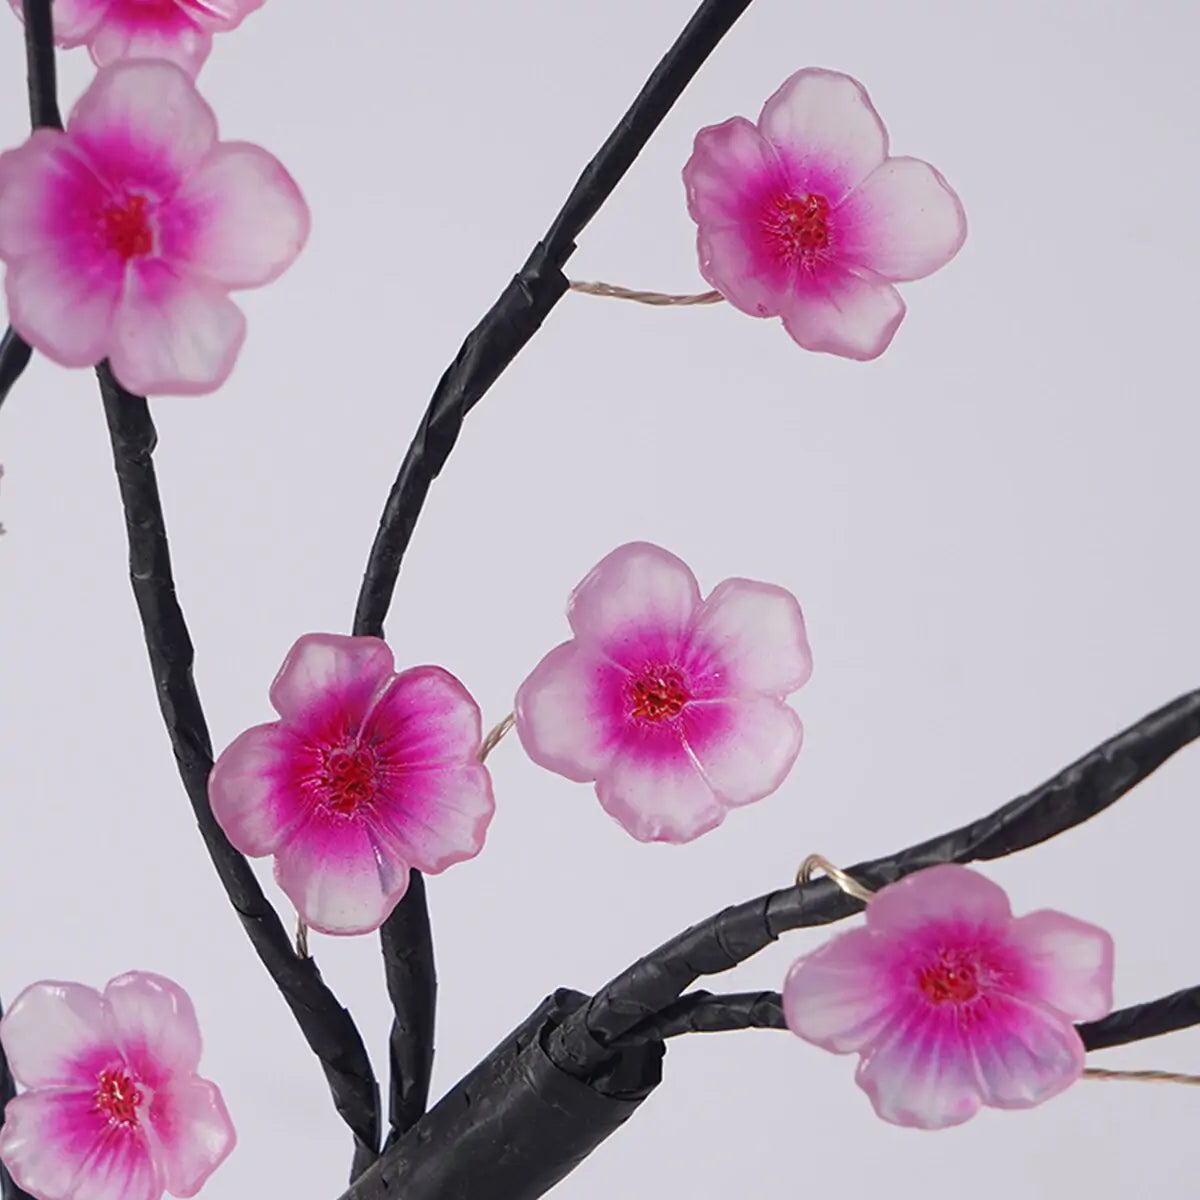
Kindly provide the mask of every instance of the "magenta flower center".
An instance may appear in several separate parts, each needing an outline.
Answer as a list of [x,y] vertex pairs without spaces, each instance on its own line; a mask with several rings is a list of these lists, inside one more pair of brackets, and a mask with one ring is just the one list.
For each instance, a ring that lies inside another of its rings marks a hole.
[[150,253],[153,248],[153,237],[145,196],[133,195],[125,198],[122,202],[111,204],[103,209],[100,215],[100,233],[104,246],[126,261]]
[[818,194],[796,196],[785,194],[772,197],[765,206],[760,218],[760,225],[769,250],[776,259],[789,265],[798,265],[810,268],[826,258],[830,241],[828,221],[830,208],[827,198]]
[[677,717],[691,697],[679,672],[672,668],[664,667],[650,667],[634,678],[629,685],[630,715],[637,719],[654,723]]
[[129,1074],[122,1070],[107,1069],[101,1072],[94,1100],[97,1110],[109,1118],[109,1122],[132,1127],[138,1123],[137,1108],[142,1103],[142,1096]]
[[335,812],[348,815],[373,799],[377,790],[377,766],[374,754],[364,747],[353,745],[333,750],[326,755],[321,778],[325,805]]
[[938,1006],[948,1003],[964,1004],[974,1000],[981,992],[979,964],[975,955],[967,951],[942,949],[934,959],[919,969],[917,976],[918,986],[929,1001]]

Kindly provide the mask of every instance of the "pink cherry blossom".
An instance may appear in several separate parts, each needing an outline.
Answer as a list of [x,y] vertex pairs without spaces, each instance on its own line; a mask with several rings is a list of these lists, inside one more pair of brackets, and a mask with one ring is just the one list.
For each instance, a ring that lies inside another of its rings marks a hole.
[[549,652],[520,687],[515,702],[516,729],[527,752],[536,763],[578,782],[594,781],[601,805],[637,840],[686,843],[721,823],[728,808],[757,801],[777,790],[790,770],[801,747],[802,724],[783,698],[805,684],[812,669],[802,612],[794,596],[778,586],[741,579],[726,579],[703,602],[695,576],[681,560],[657,546],[634,542],[614,550],[595,567],[570,595],[567,617],[575,637]]
[[39,128],[24,145],[0,156],[0,258],[7,264],[6,289],[12,327],[35,348],[63,366],[82,367],[108,357],[115,377],[132,392],[196,394],[215,390],[230,373],[245,337],[245,319],[227,292],[270,283],[292,263],[308,236],[309,214],[298,187],[277,160],[258,146],[238,142],[218,143],[215,117],[182,69],[162,61],[130,61],[103,68],[73,109],[65,132]]
[[308,926],[329,934],[356,934],[378,929],[407,890],[410,866],[432,875],[479,853],[495,807],[489,774],[479,760],[481,721],[478,707],[460,682],[438,666],[420,666],[395,674],[391,649],[379,638],[310,634],[297,640],[271,686],[270,699],[281,720],[246,730],[219,756],[208,782],[213,813],[234,846],[249,856],[275,855],[275,877]]
[[1106,931],[1055,911],[1042,910],[1014,919],[1005,891],[981,875],[962,866],[944,865],[921,871],[877,892],[866,907],[866,927],[839,935],[792,966],[782,994],[787,1025],[800,1037],[835,1053],[858,1053],[857,1080],[884,1121],[931,1130],[961,1124],[984,1106],[1006,1109],[1029,1108],[1059,1094],[1083,1074],[1084,1045],[1072,1022],[1100,1019],[1112,1009],[1113,943]]
[[178,1197],[192,1197],[235,1147],[236,1134],[217,1086],[196,1074],[201,1054],[201,1037],[191,1000],[179,985],[158,975],[133,970],[110,981],[102,993],[78,983],[46,981],[33,984],[20,994],[0,1022],[0,1040],[15,1079],[27,1089],[7,1104],[0,1136],[0,1158],[19,1186],[39,1200],[158,1200],[166,1190]]
[[[54,41],[65,49],[86,44],[94,62],[102,67],[123,58],[163,59],[176,63],[194,77],[210,54],[213,34],[234,29],[248,15],[262,6],[264,0],[53,0]],[[9,0],[14,10],[21,16],[23,0]]]
[[874,359],[887,348],[906,311],[894,282],[920,279],[939,269],[957,253],[966,236],[965,216],[957,195],[933,167],[917,158],[889,157],[888,133],[861,85],[847,75],[810,67],[793,74],[765,104],[756,126],[741,116],[701,130],[683,172],[690,214],[697,223],[700,266],[704,278],[737,308],[756,317],[781,317],[785,328],[802,347],[860,360]]

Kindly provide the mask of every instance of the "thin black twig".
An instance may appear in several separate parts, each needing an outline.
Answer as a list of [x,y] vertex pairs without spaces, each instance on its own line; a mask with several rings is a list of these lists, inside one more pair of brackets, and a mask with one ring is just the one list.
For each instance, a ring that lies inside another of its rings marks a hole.
[[[544,238],[534,248],[524,266],[468,337],[437,386],[388,496],[360,588],[354,623],[354,634],[381,637],[401,565],[429,489],[456,444],[465,417],[528,342],[569,287],[562,268],[574,250],[576,238],[603,205],[704,62],[752,0],[705,0],[654,71],[602,147],[584,170]],[[431,936],[424,889],[412,885],[382,931],[385,968],[396,1015],[392,1032],[391,1063],[403,1073],[391,1080],[393,1137],[403,1132],[404,1122],[420,1116],[416,1102],[427,1094],[433,1049],[412,1042],[432,1032],[432,1013],[424,1012],[435,989]],[[400,928],[413,945],[409,955],[399,960],[388,949],[402,943]]]
[[[0,1046],[0,1123],[2,1123],[4,1110],[8,1103],[16,1094],[16,1086],[2,1046]],[[0,1163],[0,1200],[34,1200],[25,1191],[18,1186],[2,1163]]]
[[296,956],[286,929],[262,890],[247,860],[231,845],[211,812],[206,785],[212,764],[211,741],[192,674],[194,649],[175,591],[165,525],[152,457],[158,439],[146,400],[121,388],[104,362],[97,369],[111,440],[130,547],[130,576],[142,624],[159,702],[179,771],[203,838],[219,877],[257,953],[294,1014],[309,1045],[321,1062],[338,1110],[356,1138],[355,1169],[360,1170],[377,1156],[380,1133],[378,1089],[362,1039],[350,1016],[324,982],[313,959]]
[[[663,945],[617,976],[556,1030],[548,1049],[559,1067],[584,1079],[604,1062],[608,1047],[623,1035],[670,1007],[699,978],[729,969],[766,947],[786,930],[829,923],[861,910],[864,903],[845,894],[826,876],[804,885],[769,893],[708,918]],[[1107,741],[1033,791],[1015,799],[984,818],[890,856],[853,866],[848,873],[873,890],[913,872],[938,863],[995,859],[1043,842],[1100,813],[1200,734],[1200,693],[1199,689],[1178,698]]]
[[11,389],[20,377],[30,362],[33,349],[9,325],[0,339],[0,405],[4,401]]

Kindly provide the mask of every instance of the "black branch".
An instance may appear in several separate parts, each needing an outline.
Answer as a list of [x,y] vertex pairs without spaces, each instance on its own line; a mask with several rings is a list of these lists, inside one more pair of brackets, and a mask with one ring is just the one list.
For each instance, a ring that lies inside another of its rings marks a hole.
[[[574,250],[577,237],[603,205],[704,62],[750,4],[752,0],[705,0],[645,83],[635,100],[581,175],[544,238],[534,248],[527,261],[468,337],[440,380],[391,488],[367,563],[358,598],[353,629],[355,635],[382,637],[401,564],[430,487],[456,445],[465,417],[530,340],[569,287],[562,268]],[[381,931],[382,950],[395,1017],[391,1037],[391,1138],[398,1137],[423,1110],[432,1064],[433,997],[436,989],[431,934],[425,893],[418,872],[413,872],[410,888]],[[407,940],[410,950],[402,957],[394,951]]]
[[[726,971],[763,949],[787,930],[834,922],[863,909],[863,902],[845,894],[829,879],[823,876],[807,884],[770,893],[718,913],[665,943],[615,978],[556,1030],[549,1047],[553,1060],[565,1070],[584,1078],[603,1064],[607,1049],[625,1034],[669,1007],[700,977]],[[1038,788],[1007,803],[988,816],[890,856],[854,866],[848,872],[868,888],[877,889],[916,871],[940,863],[995,859],[1046,841],[1103,811],[1200,734],[1200,693],[1199,689],[1178,698],[1097,747]]]
[[294,1014],[308,1044],[321,1062],[337,1108],[356,1139],[355,1170],[374,1160],[380,1139],[378,1087],[361,1037],[351,1017],[324,982],[314,960],[297,956],[280,918],[264,894],[247,860],[232,846],[213,816],[206,787],[213,760],[211,741],[193,676],[194,647],[175,591],[166,529],[152,457],[158,439],[146,400],[123,389],[104,362],[97,369],[125,517],[130,553],[130,576],[146,643],[160,708],[181,777],[202,836],[222,884],[257,953]]

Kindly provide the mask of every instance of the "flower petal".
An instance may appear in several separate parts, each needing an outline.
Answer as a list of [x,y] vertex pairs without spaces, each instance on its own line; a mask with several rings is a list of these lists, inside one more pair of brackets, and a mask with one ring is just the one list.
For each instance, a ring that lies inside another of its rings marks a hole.
[[[93,171],[73,150],[65,134],[55,129],[38,129],[20,146],[0,154],[0,256],[7,260],[59,246],[73,235],[78,227],[77,210],[100,206],[107,193]],[[93,242],[90,231],[84,240]]]
[[386,798],[377,799],[374,816],[385,836],[394,843],[398,857],[426,874],[437,874],[453,864],[472,858],[481,851],[495,807],[490,775],[481,763],[398,771],[388,781]]
[[87,1091],[30,1091],[10,1100],[5,1109],[5,1122],[0,1134],[0,1156],[19,1187],[42,1200],[159,1200],[163,1186],[142,1130],[111,1123],[94,1106],[94,1088]]
[[363,736],[380,755],[402,771],[424,766],[475,762],[482,742],[481,712],[465,686],[449,672],[437,666],[419,666],[399,673],[378,697],[365,722]]
[[892,1124],[925,1129],[939,1129],[963,1123],[980,1110],[981,1098],[972,1053],[951,1005],[940,1009],[915,1003],[903,1013],[861,1059],[855,1080],[867,1093],[878,1116]]
[[724,818],[726,810],[679,741],[672,745],[662,738],[655,739],[657,746],[645,745],[640,750],[631,744],[634,736],[603,770],[596,784],[597,795],[603,808],[637,840],[685,843],[716,827]]
[[872,1042],[895,1016],[895,1004],[884,983],[886,970],[877,938],[867,929],[857,929],[835,937],[793,965],[786,979],[782,996],[784,1014],[789,1028],[798,1036],[833,1053],[846,1053],[861,1050]]
[[219,1089],[210,1081],[194,1077],[174,1082],[155,1094],[147,1116],[152,1132],[159,1145],[159,1155],[166,1189],[175,1196],[185,1198],[194,1196],[217,1167],[229,1156],[236,1144],[236,1134]]
[[[113,0],[53,0],[52,14],[55,44],[67,48],[83,43],[105,15]],[[10,4],[19,17],[23,17],[23,0],[10,0]]]
[[683,170],[689,213],[698,224],[707,228],[721,228],[743,222],[747,200],[768,189],[784,189],[787,181],[774,147],[759,132],[754,124],[742,117],[734,117],[718,125],[703,128],[696,134],[693,151]]
[[878,166],[838,210],[839,255],[850,263],[862,266],[891,281],[917,280],[931,274],[952,259],[964,243],[967,230],[965,213],[959,198],[939,172],[929,164],[915,158],[895,157]]
[[156,60],[133,60],[117,63],[99,73],[75,106],[67,123],[67,131],[108,175],[125,176],[167,197],[204,159],[217,143],[216,117],[185,72],[173,64]]
[[318,806],[294,836],[276,853],[275,878],[307,925],[321,932],[337,935],[367,933],[379,927],[408,888],[409,867],[398,859],[389,841],[373,832],[361,819],[347,817]]
[[641,666],[646,653],[675,654],[681,645],[700,602],[699,587],[692,572],[678,557],[650,543],[626,543],[603,558],[571,593],[567,617],[577,637],[621,666]]
[[1053,910],[1041,910],[1018,918],[1011,927],[1010,936],[1016,947],[1026,955],[1029,969],[1036,981],[1032,990],[1035,998],[1075,1021],[1100,1020],[1113,1009],[1114,946],[1112,937],[1103,929]]
[[1084,1068],[1085,1052],[1081,1037],[1070,1022],[1037,1006],[999,995],[991,995],[985,1014],[971,1024],[971,1042],[985,1103],[997,1108],[1020,1109],[1034,1106],[1062,1092],[1080,1077]]
[[868,928],[890,936],[907,934],[927,926],[952,922],[980,926],[998,926],[1006,928],[1012,916],[1009,902],[1004,890],[983,875],[957,864],[941,864],[914,873],[880,890],[868,903],[866,913]]
[[125,11],[125,4],[115,3],[90,40],[89,48],[92,59],[101,68],[123,59],[160,59],[176,64],[192,77],[196,75],[207,58],[212,46],[212,35],[198,26],[183,8],[173,3],[150,9],[141,3],[132,11]]
[[734,577],[719,584],[706,599],[690,634],[688,650],[688,676],[695,694],[701,677],[709,681],[704,693],[729,696],[756,693],[782,698],[804,685],[812,673],[812,659],[801,609],[794,595],[782,587]]
[[516,731],[529,757],[537,764],[577,782],[594,781],[612,755],[622,724],[618,704],[629,675],[572,640],[558,646],[547,654],[518,689],[514,708]]
[[717,228],[702,227],[698,232],[697,244],[700,271],[705,280],[737,309],[755,317],[780,316],[790,299],[791,274],[779,261],[761,253],[747,238],[747,231],[739,227],[728,226]]
[[293,730],[280,723],[259,725],[243,732],[218,757],[208,779],[208,794],[214,816],[234,846],[244,854],[259,857],[274,852],[307,816],[309,806],[298,779],[310,764],[312,751]]
[[751,696],[719,701],[704,701],[686,705],[681,717],[687,743],[709,785],[726,805],[745,805],[761,799],[777,790],[789,773],[801,748],[803,733],[800,720],[788,705],[771,697]]
[[120,1056],[102,997],[98,991],[74,982],[42,981],[31,985],[18,995],[0,1021],[0,1038],[14,1079],[29,1088],[80,1086],[94,1091],[100,1071],[120,1063]]
[[886,159],[888,150],[888,133],[862,85],[848,75],[817,68],[806,68],[794,74],[767,100],[758,121],[759,130],[775,145],[786,164],[801,173],[816,165],[826,179],[836,179],[841,189],[825,196],[833,206]]
[[860,361],[868,361],[877,357],[888,347],[905,314],[905,304],[897,291],[887,281],[864,272],[830,267],[808,286],[798,290],[789,298],[783,313],[783,325],[797,343],[807,350],[829,353]]
[[106,986],[104,996],[110,1010],[115,1031],[125,1059],[137,1076],[151,1088],[163,1087],[175,1075],[194,1073],[200,1061],[201,1039],[195,1011],[189,996],[179,985],[164,977],[148,972],[132,971],[111,980]]
[[173,204],[186,211],[195,230],[186,247],[187,268],[229,288],[257,287],[273,280],[292,264],[306,242],[310,228],[310,213],[298,186],[279,161],[258,146],[244,143],[225,143],[219,146],[182,188]]
[[382,639],[369,637],[353,637],[331,634],[308,634],[299,638],[289,652],[270,689],[270,703],[285,721],[314,736],[333,743],[357,735],[375,697],[393,674],[394,662],[391,650]]

